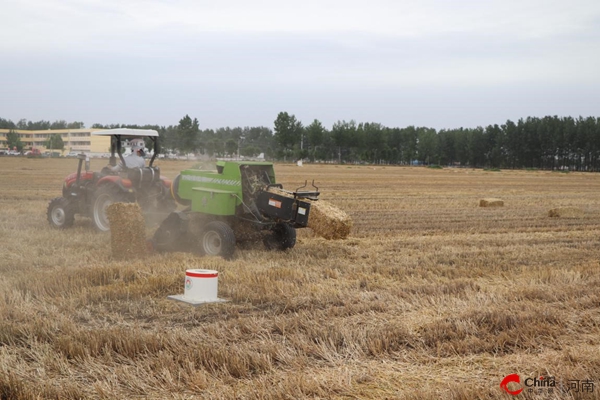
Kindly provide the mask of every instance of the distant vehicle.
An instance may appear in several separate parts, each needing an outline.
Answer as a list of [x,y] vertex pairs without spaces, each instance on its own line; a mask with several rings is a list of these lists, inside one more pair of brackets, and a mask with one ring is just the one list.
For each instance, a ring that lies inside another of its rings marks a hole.
[[33,149],[31,150],[24,153],[26,154],[23,154],[29,158],[38,158],[42,157],[42,154],[40,150],[38,149]]
[[68,157],[73,158],[77,158],[78,154],[79,154],[81,153],[76,151],[72,151],[70,152],[65,156]]
[[8,155],[18,156],[22,154],[19,151],[15,150],[9,150],[8,153]]

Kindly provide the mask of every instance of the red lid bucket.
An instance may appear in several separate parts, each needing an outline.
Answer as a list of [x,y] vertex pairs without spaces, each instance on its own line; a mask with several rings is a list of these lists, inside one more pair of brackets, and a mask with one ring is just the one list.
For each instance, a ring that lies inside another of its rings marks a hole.
[[184,293],[183,297],[190,300],[208,301],[213,300],[218,300],[217,294],[218,290],[218,271],[214,270],[198,269],[187,269],[184,284]]

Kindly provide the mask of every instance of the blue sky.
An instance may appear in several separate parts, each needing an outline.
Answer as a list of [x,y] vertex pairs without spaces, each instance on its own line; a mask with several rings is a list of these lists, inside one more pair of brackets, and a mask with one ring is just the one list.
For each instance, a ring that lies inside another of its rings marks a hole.
[[11,119],[84,121],[86,125],[118,123],[174,125],[186,114],[199,119],[201,129],[229,126],[270,126],[280,111],[290,112],[307,125],[316,118],[329,127],[336,121],[379,122],[387,126],[426,126],[438,129],[486,125],[533,116],[599,116],[600,103],[600,1],[509,0],[333,1],[240,1],[18,0],[4,0],[2,5],[0,83],[0,117]]

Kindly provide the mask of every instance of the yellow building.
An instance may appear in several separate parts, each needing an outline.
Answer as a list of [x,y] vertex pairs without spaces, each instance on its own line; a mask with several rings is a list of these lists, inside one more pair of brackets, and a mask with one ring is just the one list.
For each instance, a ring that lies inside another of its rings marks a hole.
[[[15,129],[14,131],[18,134],[23,145],[24,150],[38,149],[43,152],[46,150],[45,144],[50,137],[55,134],[60,134],[64,143],[64,148],[63,153],[67,153],[72,151],[90,153],[106,153],[110,152],[110,137],[106,136],[94,136],[90,133],[103,129],[84,129],[34,130],[23,130]],[[11,131],[9,129],[0,129],[0,149],[7,149],[6,135]]]

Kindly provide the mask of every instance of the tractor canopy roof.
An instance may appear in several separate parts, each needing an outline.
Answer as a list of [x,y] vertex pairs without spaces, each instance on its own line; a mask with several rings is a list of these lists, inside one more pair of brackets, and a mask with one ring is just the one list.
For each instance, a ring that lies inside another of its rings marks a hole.
[[271,162],[251,161],[232,161],[219,160],[216,164],[223,167],[228,164],[238,165],[240,166],[244,165],[265,166],[271,166],[274,164]]
[[92,135],[105,136],[115,136],[120,135],[120,136],[143,137],[159,137],[157,130],[145,129],[116,128],[118,129],[112,129],[92,132]]

